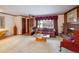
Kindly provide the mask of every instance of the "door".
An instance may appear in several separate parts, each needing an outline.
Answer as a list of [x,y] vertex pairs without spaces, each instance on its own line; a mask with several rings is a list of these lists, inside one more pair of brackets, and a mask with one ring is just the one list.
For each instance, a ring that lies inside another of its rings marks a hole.
[[25,17],[23,18],[22,19],[22,34],[26,34],[26,17]]

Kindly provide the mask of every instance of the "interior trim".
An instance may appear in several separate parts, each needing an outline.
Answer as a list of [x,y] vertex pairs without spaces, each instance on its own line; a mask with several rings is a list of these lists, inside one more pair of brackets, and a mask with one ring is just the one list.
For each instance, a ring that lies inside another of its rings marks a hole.
[[65,14],[71,12],[73,10],[78,8],[79,6],[78,4],[77,6],[64,13]]

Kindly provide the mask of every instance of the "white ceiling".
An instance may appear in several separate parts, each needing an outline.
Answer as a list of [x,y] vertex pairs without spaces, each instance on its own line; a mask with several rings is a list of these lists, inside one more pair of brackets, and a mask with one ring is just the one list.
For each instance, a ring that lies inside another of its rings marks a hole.
[[53,14],[60,14],[65,12],[77,6],[75,5],[0,5],[0,12],[9,13],[9,14],[18,15],[40,15]]

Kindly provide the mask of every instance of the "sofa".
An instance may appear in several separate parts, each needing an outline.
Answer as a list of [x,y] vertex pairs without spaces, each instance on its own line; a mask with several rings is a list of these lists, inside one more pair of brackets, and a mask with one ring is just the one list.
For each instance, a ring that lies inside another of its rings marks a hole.
[[73,40],[71,39],[64,39],[64,37],[60,44],[60,53],[62,51],[62,47],[67,49],[73,52],[79,53],[79,30],[75,30],[77,31],[74,31],[74,36]]
[[50,35],[50,37],[55,37],[55,33],[54,29],[42,28],[44,29],[38,29],[38,32],[42,32],[41,33],[46,35]]

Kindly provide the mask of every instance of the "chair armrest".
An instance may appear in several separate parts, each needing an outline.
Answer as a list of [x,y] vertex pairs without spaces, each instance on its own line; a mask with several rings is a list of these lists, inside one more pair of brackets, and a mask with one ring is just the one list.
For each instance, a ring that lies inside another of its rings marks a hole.
[[76,44],[67,40],[65,40],[60,43],[60,48],[63,47],[70,50],[74,52],[79,52],[79,45]]
[[63,39],[63,41],[61,41],[60,46],[60,47],[65,46],[72,46],[74,43],[73,42],[69,40]]

